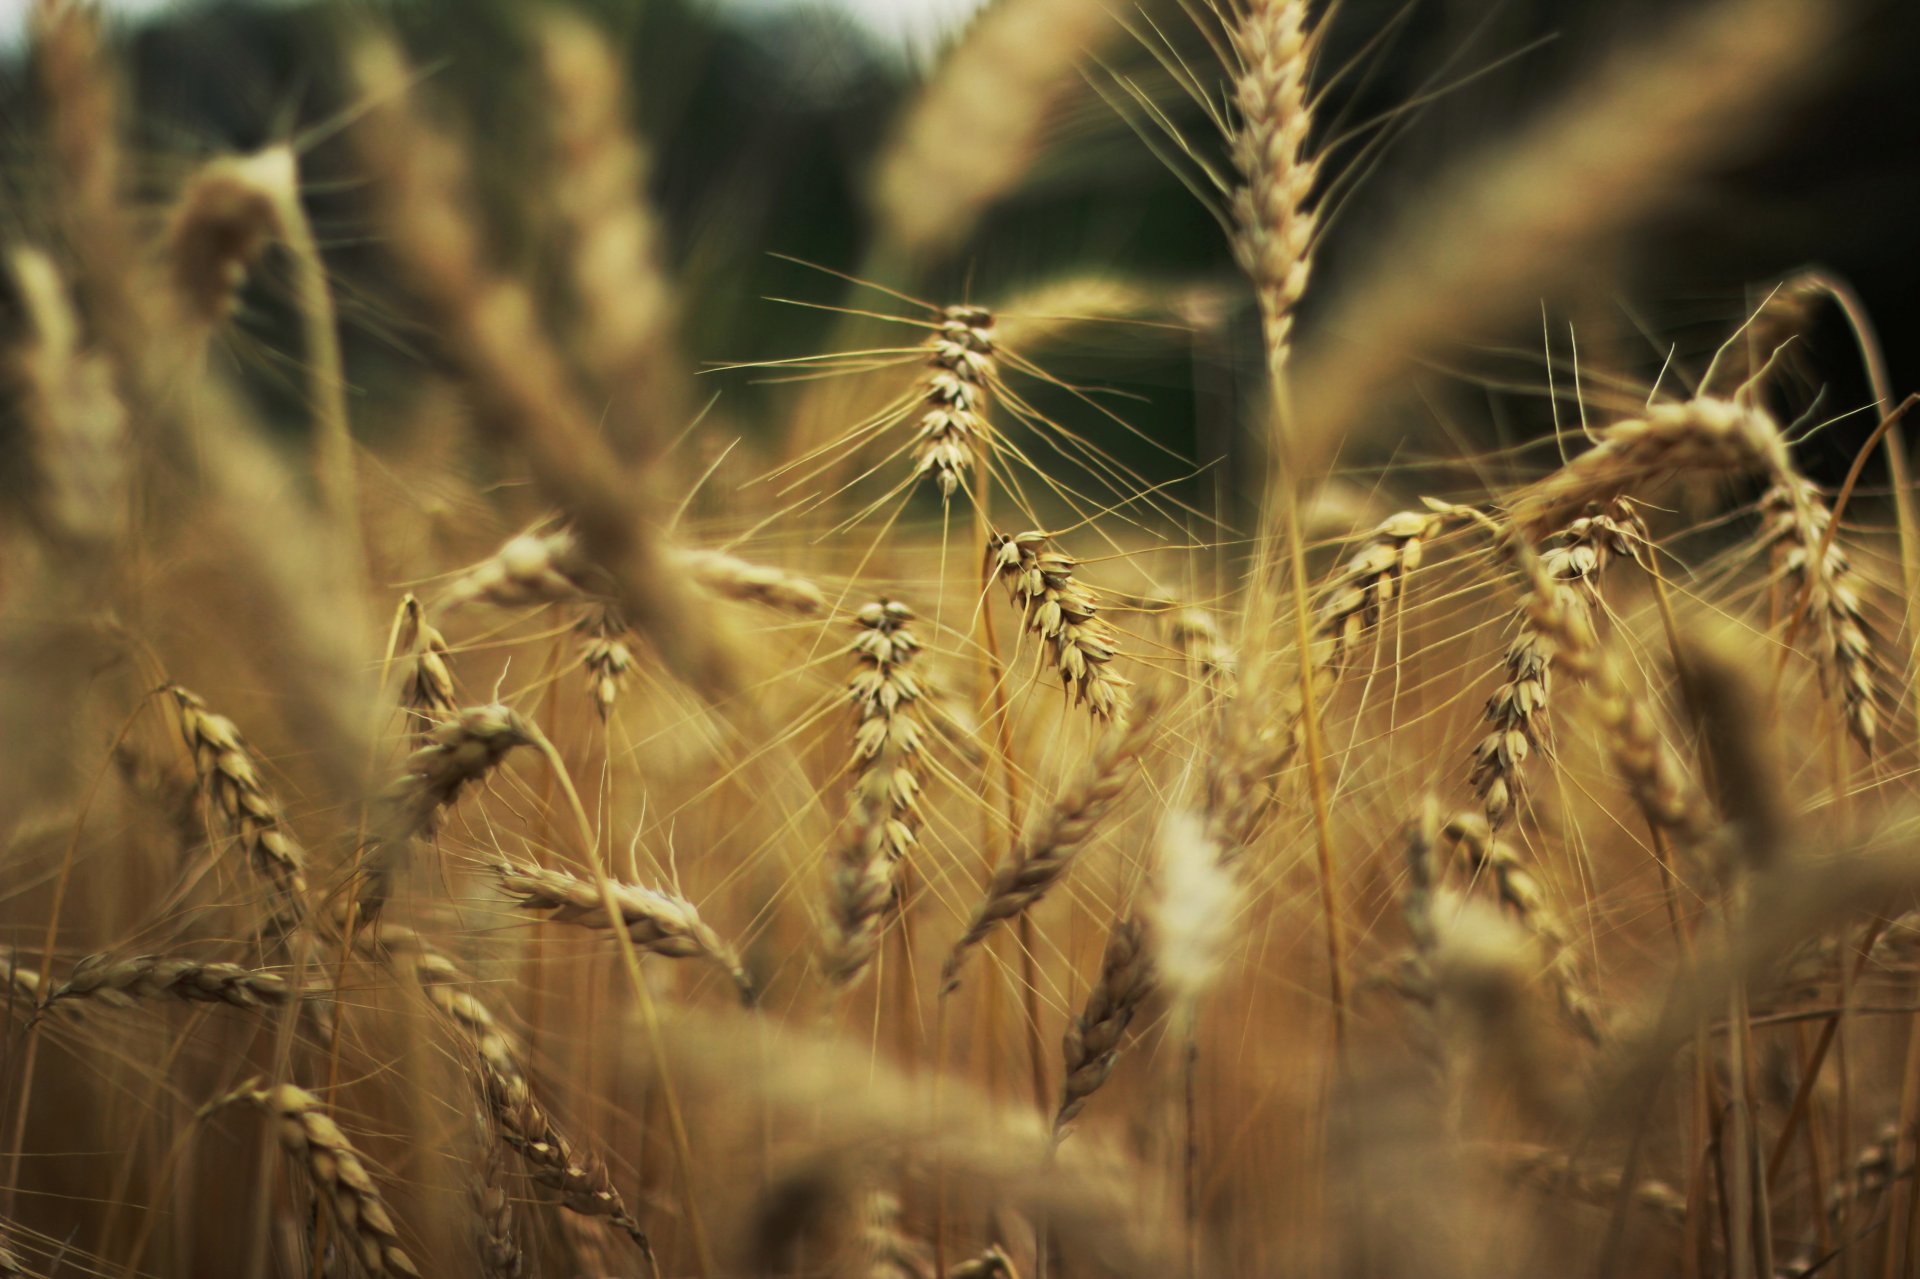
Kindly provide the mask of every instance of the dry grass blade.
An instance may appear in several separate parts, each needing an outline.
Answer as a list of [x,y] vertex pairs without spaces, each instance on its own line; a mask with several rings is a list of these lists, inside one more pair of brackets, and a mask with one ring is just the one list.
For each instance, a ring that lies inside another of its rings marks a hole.
[[[609,881],[608,888],[629,936],[640,951],[671,958],[701,958],[719,965],[735,982],[744,1001],[751,1002],[755,989],[733,950],[702,920],[693,904],[680,896],[629,883]],[[551,920],[585,928],[605,930],[610,927],[600,884],[562,870],[503,864],[495,869],[499,884],[525,910],[545,913]]]
[[1141,698],[1129,718],[1117,723],[1104,735],[1081,771],[1041,820],[997,868],[968,925],[943,964],[941,985],[949,991],[958,985],[958,973],[971,951],[998,926],[1022,915],[1059,883],[1125,788],[1135,762],[1155,728],[1157,707],[1151,696]]

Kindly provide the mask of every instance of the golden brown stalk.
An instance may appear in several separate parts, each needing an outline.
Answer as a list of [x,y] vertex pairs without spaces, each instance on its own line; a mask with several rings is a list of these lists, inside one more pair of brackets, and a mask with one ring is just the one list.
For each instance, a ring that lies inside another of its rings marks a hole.
[[628,70],[619,64],[607,34],[561,9],[542,15],[539,38],[553,131],[555,171],[551,194],[569,249],[570,285],[583,314],[578,351],[587,369],[609,395],[607,427],[621,457],[640,464],[652,458],[688,416],[689,390],[675,347],[675,301],[663,261],[662,232],[645,200],[650,166],[645,150],[631,131],[629,107],[622,89]]
[[996,367],[993,335],[994,315],[983,307],[950,306],[941,313],[940,324],[927,341],[929,374],[924,382],[923,411],[914,441],[914,478],[934,477],[944,500],[950,500],[956,490],[965,490],[992,440],[991,427],[985,415]]
[[847,985],[861,974],[876,953],[885,924],[897,905],[896,865],[911,854],[917,842],[926,727],[918,704],[924,689],[910,666],[921,645],[909,626],[914,616],[906,604],[884,598],[861,607],[856,619],[857,635],[850,649],[856,668],[847,688],[857,716],[851,767],[854,772],[849,825],[833,870],[829,905],[828,976],[835,985]]
[[417,598],[409,592],[402,600],[400,625],[396,648],[411,656],[401,694],[401,704],[423,734],[457,709],[457,697],[449,664],[450,650],[443,634],[428,621]]
[[76,963],[64,981],[49,992],[42,1009],[50,1009],[64,1001],[93,999],[111,1006],[127,1007],[144,998],[171,998],[192,1002],[216,1003],[244,1009],[282,1006],[293,993],[287,979],[276,971],[251,969],[231,963],[209,962],[152,955],[117,958],[95,954]]
[[125,492],[128,471],[126,413],[115,390],[110,367],[100,354],[82,351],[80,325],[58,268],[47,254],[33,248],[17,248],[8,259],[30,330],[4,374],[4,381],[15,387],[29,436],[36,482],[29,509],[42,535],[58,548],[86,551],[110,547],[124,532],[127,507]]
[[1068,1026],[1062,1046],[1065,1069],[1060,1100],[1053,1122],[1055,1133],[1061,1133],[1106,1082],[1115,1067],[1127,1028],[1156,987],[1152,955],[1143,921],[1131,913],[1116,918],[1110,928],[1101,963],[1101,971],[1081,1011]]
[[[1469,779],[1484,807],[1489,826],[1496,831],[1510,819],[1522,795],[1525,765],[1532,753],[1545,747],[1547,713],[1550,708],[1554,642],[1525,614],[1505,657],[1505,681],[1489,700],[1483,717],[1492,729],[1475,747]],[[1551,581],[1557,606],[1591,612],[1598,600],[1599,577],[1614,556],[1638,557],[1649,542],[1644,526],[1630,504],[1618,499],[1605,509],[1595,506],[1547,539],[1538,551],[1541,569]]]
[[973,949],[1001,924],[1023,915],[1062,879],[1123,790],[1156,722],[1154,699],[1150,695],[1142,698],[1131,716],[1109,728],[1072,784],[1064,791],[1038,825],[999,865],[969,924],[943,964],[942,985],[949,990],[958,985],[958,972]]
[[250,156],[220,156],[204,164],[190,177],[170,214],[164,236],[166,267],[179,313],[190,323],[211,330],[230,316],[247,275],[271,242],[281,234],[280,209],[287,193],[297,187],[292,150],[273,148]]
[[1805,615],[1814,635],[1815,659],[1829,697],[1837,690],[1850,734],[1866,753],[1873,754],[1878,721],[1877,694],[1871,638],[1850,563],[1832,527],[1832,512],[1815,484],[1792,473],[1782,475],[1760,501],[1764,518],[1761,543],[1778,549],[1783,577],[1793,588],[1793,599],[1804,600]]
[[939,253],[960,243],[985,209],[1018,183],[1038,151],[1049,116],[1063,92],[1078,82],[1075,67],[1084,50],[1104,36],[1120,32],[1103,0],[1010,0],[987,9],[951,51],[933,80],[921,91],[877,164],[873,202],[888,241],[911,255]]
[[[1293,465],[1305,475],[1319,475],[1329,457],[1396,419],[1382,412],[1382,389],[1412,384],[1405,375],[1438,346],[1537,314],[1539,298],[1565,284],[1589,278],[1628,228],[1688,189],[1688,178],[1751,136],[1824,68],[1836,11],[1816,0],[1718,0],[1688,11],[1657,38],[1627,46],[1519,136],[1444,176],[1434,189],[1407,200],[1404,215],[1376,241],[1367,266],[1334,298],[1314,341],[1294,362],[1295,422],[1313,429],[1293,442]],[[1567,512],[1610,495],[1583,495]]]
[[[578,1151],[554,1124],[551,1116],[534,1096],[521,1060],[521,1049],[485,1003],[467,991],[474,981],[447,956],[413,930],[385,925],[379,933],[380,958],[413,975],[435,1010],[472,1045],[477,1059],[482,1092],[502,1141],[519,1153],[535,1181],[561,1193],[563,1206],[573,1213],[606,1219],[629,1235],[647,1258],[653,1257],[651,1242],[638,1221],[628,1211],[603,1162],[593,1154]],[[363,934],[356,939],[356,947],[372,952],[375,944]]]
[[353,1248],[358,1260],[372,1276],[417,1276],[419,1272],[399,1242],[397,1230],[374,1180],[352,1144],[328,1116],[320,1099],[302,1088],[286,1083],[263,1088],[252,1082],[218,1101],[217,1106],[243,1101],[263,1109],[276,1120],[280,1145],[302,1166],[332,1211],[333,1221]]
[[1678,403],[1658,404],[1642,415],[1600,429],[1596,445],[1544,478],[1522,489],[1509,506],[1510,521],[1529,539],[1538,542],[1564,526],[1591,504],[1605,505],[1622,496],[1643,494],[1667,476],[1754,474],[1777,478],[1794,473],[1783,436],[1771,415],[1742,399],[1727,400],[1702,397]]
[[440,811],[454,804],[465,787],[483,780],[512,749],[534,742],[533,730],[516,712],[498,703],[465,709],[427,733],[425,743],[410,755],[401,774],[379,798],[375,829],[371,833],[358,902],[365,918],[371,918],[383,908],[412,841],[432,834]]
[[176,684],[168,687],[179,711],[182,736],[193,757],[196,772],[211,809],[225,827],[226,833],[240,844],[254,869],[274,884],[278,926],[297,926],[306,916],[305,852],[287,829],[277,802],[262,782],[257,760],[231,720],[209,710],[203,699]]
[[[700,916],[692,903],[677,895],[614,880],[607,885],[628,934],[638,950],[671,958],[702,958],[717,964],[733,978],[744,1000],[752,1001],[753,985],[734,952]],[[525,911],[544,912],[550,920],[584,928],[604,930],[611,928],[600,884],[562,870],[502,864],[494,869],[502,887]]]
[[1076,560],[1051,545],[1047,534],[1030,530],[1010,537],[996,532],[987,539],[990,563],[1021,609],[1024,628],[1043,639],[1052,662],[1074,704],[1085,704],[1096,718],[1111,719],[1124,707],[1129,682],[1106,669],[1119,651],[1118,638],[1111,625],[1098,616],[1099,606],[1094,591],[1075,579]]
[[1465,812],[1451,818],[1444,827],[1445,837],[1465,859],[1470,877],[1490,876],[1499,901],[1518,922],[1538,938],[1547,960],[1547,972],[1565,1012],[1584,1036],[1597,1041],[1601,1024],[1591,996],[1587,991],[1569,932],[1552,908],[1537,880],[1510,844],[1495,837],[1484,816]]
[[611,606],[600,606],[593,609],[575,625],[581,637],[581,662],[588,676],[590,697],[602,722],[609,720],[635,663],[634,653],[627,641],[629,630]]
[[370,105],[354,135],[371,174],[377,210],[387,241],[472,388],[481,426],[525,456],[538,487],[568,515],[587,559],[607,573],[623,616],[659,651],[667,668],[704,693],[717,694],[731,684],[731,663],[707,616],[665,564],[658,537],[646,518],[645,486],[622,466],[541,330],[529,291],[492,270],[464,205],[467,168],[458,146],[417,117],[405,104],[409,75],[392,45],[370,41],[355,50],[355,71]]
[[1312,117],[1307,82],[1314,46],[1306,0],[1248,0],[1238,20],[1227,28],[1236,66],[1232,93],[1239,120],[1230,137],[1233,161],[1244,182],[1232,195],[1236,255],[1258,296],[1270,374],[1278,388],[1289,358],[1295,310],[1307,287],[1317,220],[1311,203],[1319,166],[1308,145]]

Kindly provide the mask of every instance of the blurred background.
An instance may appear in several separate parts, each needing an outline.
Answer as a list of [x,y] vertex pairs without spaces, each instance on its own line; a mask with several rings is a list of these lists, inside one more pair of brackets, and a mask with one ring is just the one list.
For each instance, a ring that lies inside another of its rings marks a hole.
[[[1194,166],[1161,162],[1169,143],[1138,103],[1148,100],[1213,163],[1222,160],[1202,113],[1166,73],[1167,48],[1208,66],[1202,29],[1172,0],[1120,6],[1090,35],[1082,70],[1052,93],[1044,135],[1019,180],[956,242],[889,256],[875,242],[874,168],[902,106],[978,16],[975,0],[581,0],[625,52],[635,127],[651,149],[650,184],[678,282],[682,347],[690,367],[821,354],[850,338],[819,312],[772,300],[903,309],[826,272],[849,272],[936,304],[969,299],[1001,307],[1067,281],[1099,281],[1112,296],[1078,293],[1075,305],[1127,322],[1056,327],[1033,356],[1060,379],[1101,389],[1132,425],[1189,459],[1232,458],[1251,391],[1228,370],[1256,370],[1257,325],[1213,214],[1182,185]],[[1683,191],[1635,239],[1625,271],[1576,299],[1542,298],[1543,331],[1468,335],[1459,363],[1435,371],[1410,435],[1444,417],[1449,433],[1492,444],[1544,429],[1544,340],[1563,361],[1577,332],[1582,366],[1650,381],[1672,354],[1674,373],[1696,375],[1770,282],[1806,265],[1825,266],[1856,285],[1881,332],[1899,393],[1919,382],[1913,226],[1920,215],[1919,114],[1909,77],[1920,29],[1914,5],[1835,4],[1835,35],[1813,92],[1773,120],[1737,159]],[[298,139],[311,203],[343,301],[349,371],[359,387],[406,382],[435,352],[384,271],[338,127],[355,109],[338,69],[344,35],[371,20],[400,30],[442,115],[476,146],[489,226],[500,258],[537,283],[547,251],[537,191],[546,148],[539,70],[525,0],[416,0],[407,4],[125,0],[108,6],[123,44],[155,217],[182,175],[206,155]],[[1318,72],[1327,230],[1303,324],[1369,249],[1371,232],[1452,161],[1522,125],[1608,52],[1687,7],[1663,0],[1348,0],[1332,15]],[[22,35],[30,0],[0,0],[0,109],[5,155],[0,232],[32,235],[35,130]],[[1794,414],[1856,408],[1868,399],[1852,343],[1837,315],[1823,312],[1796,358]],[[278,352],[293,348],[283,292],[267,273],[253,283],[229,354],[269,403],[295,393]],[[700,379],[728,424],[750,437],[778,430],[794,391],[738,370]],[[1821,435],[1806,461],[1824,479],[1841,475],[1871,424],[1862,414]],[[1113,445],[1152,478],[1172,465],[1142,444]],[[404,410],[361,420],[368,437],[406,429]]]

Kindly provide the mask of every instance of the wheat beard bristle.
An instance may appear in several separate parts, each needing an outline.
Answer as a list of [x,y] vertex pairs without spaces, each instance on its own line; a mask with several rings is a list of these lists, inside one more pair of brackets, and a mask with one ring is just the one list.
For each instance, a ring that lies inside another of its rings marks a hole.
[[[1505,681],[1488,701],[1483,718],[1493,727],[1474,748],[1469,779],[1483,805],[1490,828],[1497,831],[1510,820],[1523,793],[1526,762],[1545,742],[1557,645],[1527,611],[1505,657]],[[1545,540],[1537,552],[1547,592],[1551,593],[1556,608],[1579,610],[1590,615],[1599,597],[1599,576],[1616,555],[1637,559],[1649,543],[1643,523],[1630,505],[1619,500],[1606,508],[1594,507]]]
[[1829,697],[1838,689],[1849,733],[1868,755],[1874,753],[1878,718],[1873,641],[1853,578],[1852,566],[1839,544],[1830,509],[1817,487],[1797,474],[1782,477],[1761,499],[1763,522],[1760,544],[1778,549],[1785,580],[1793,585],[1795,602],[1805,598],[1805,618],[1816,634],[1816,662]]
[[1084,704],[1096,718],[1111,719],[1124,708],[1128,683],[1107,668],[1119,651],[1118,638],[1112,627],[1100,616],[1096,595],[1075,578],[1075,559],[1052,547],[1046,533],[1030,531],[1008,536],[995,532],[989,536],[988,551],[991,565],[1021,609],[1025,629],[1042,638],[1066,690],[1076,704]]
[[989,432],[985,414],[991,382],[995,374],[992,314],[981,307],[955,306],[944,309],[938,328],[927,341],[929,374],[924,383],[924,411],[914,440],[914,478],[933,476],[945,501],[967,486]]

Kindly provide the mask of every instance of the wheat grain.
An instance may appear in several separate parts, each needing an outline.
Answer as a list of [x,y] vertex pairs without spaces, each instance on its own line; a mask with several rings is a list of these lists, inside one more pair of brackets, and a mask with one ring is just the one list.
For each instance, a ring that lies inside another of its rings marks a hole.
[[216,1003],[249,1010],[285,1005],[293,993],[287,978],[274,971],[252,969],[232,963],[202,961],[153,955],[118,958],[93,954],[75,964],[64,981],[47,993],[43,1010],[71,1000],[93,1000],[113,1006],[128,1007],[140,999],[164,997],[193,1002]]

